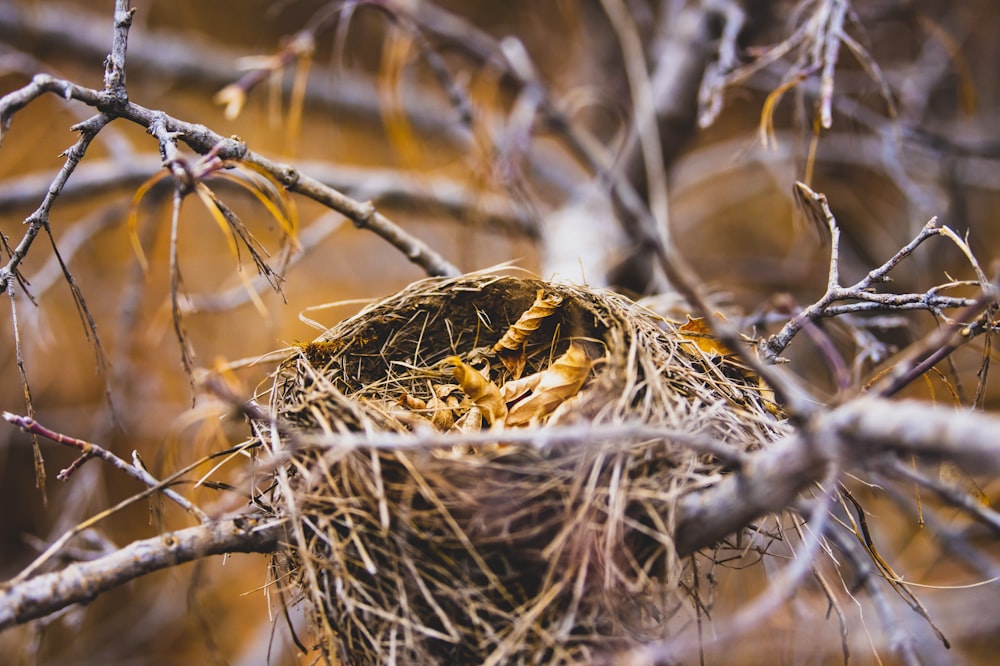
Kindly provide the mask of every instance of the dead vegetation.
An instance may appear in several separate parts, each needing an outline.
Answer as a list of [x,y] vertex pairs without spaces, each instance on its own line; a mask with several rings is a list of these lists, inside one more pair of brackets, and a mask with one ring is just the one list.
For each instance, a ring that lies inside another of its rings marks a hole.
[[[259,422],[260,441],[275,455],[293,460],[279,475],[271,506],[300,527],[280,578],[291,597],[310,601],[323,648],[334,660],[353,663],[588,663],[654,640],[663,640],[691,624],[699,611],[690,573],[672,541],[678,499],[725,474],[734,460],[788,432],[766,390],[732,355],[715,353],[680,327],[612,293],[516,276],[484,275],[423,281],[374,305],[297,350],[277,373],[270,394],[271,413],[283,426],[280,436]],[[428,444],[383,439],[386,434],[413,433]],[[357,437],[346,447],[340,437],[350,433]]]

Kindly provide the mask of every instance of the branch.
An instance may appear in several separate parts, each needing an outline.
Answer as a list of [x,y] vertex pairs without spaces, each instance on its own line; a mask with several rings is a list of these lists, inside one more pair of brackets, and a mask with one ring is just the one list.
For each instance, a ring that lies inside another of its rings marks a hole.
[[[24,221],[28,226],[22,239],[12,253],[9,261],[0,271],[0,291],[6,291],[9,280],[14,276],[39,232],[48,225],[51,209],[67,180],[81,160],[95,136],[112,119],[103,113],[73,127],[81,134],[78,141],[66,153],[66,161],[49,186],[42,204]],[[0,99],[0,141],[13,113],[44,92],[33,83]]]
[[[929,220],[915,237],[880,266],[872,270],[855,284],[845,287],[840,283],[840,229],[832,213],[825,195],[814,191],[802,182],[796,182],[793,189],[796,201],[821,232],[830,234],[831,246],[826,290],[822,297],[787,322],[779,332],[758,343],[762,356],[770,362],[777,362],[780,354],[790,343],[796,334],[819,319],[859,312],[908,310],[922,309],[939,314],[942,310],[974,306],[976,299],[943,296],[940,291],[949,285],[939,285],[924,293],[902,294],[880,293],[875,291],[875,285],[890,282],[889,273],[928,239],[935,236],[943,236],[951,240],[968,258],[980,281],[979,286],[983,288],[987,286],[981,271],[966,243],[947,227],[939,226],[936,217]],[[854,301],[847,305],[833,306],[841,301]]]
[[114,12],[115,24],[112,49],[106,61],[104,79],[106,92],[120,102],[127,102],[126,77],[125,67],[128,35],[136,9],[129,7],[131,0],[116,0],[115,13]]
[[790,436],[748,457],[741,471],[727,476],[712,488],[689,495],[682,500],[675,541],[678,552],[682,557],[715,543],[762,516],[788,508],[799,493],[821,479],[830,461],[836,461],[845,472],[863,467],[870,461],[886,453],[896,453],[951,460],[968,471],[987,472],[1000,469],[1000,442],[990,434],[1000,432],[1000,416],[974,412],[963,412],[918,401],[891,401],[874,398],[859,398],[827,413],[814,415],[808,431],[818,446],[807,446],[808,433]]
[[148,573],[212,555],[232,553],[274,553],[284,535],[284,524],[280,521],[266,521],[257,516],[241,516],[230,520],[222,520],[185,529],[135,542],[113,553],[95,560],[71,564],[60,571],[39,575],[14,585],[0,584],[0,630],[45,616],[75,603],[87,603],[107,591]]
[[33,100],[47,93],[57,94],[65,98],[78,100],[103,112],[100,117],[108,119],[122,118],[150,130],[155,125],[170,134],[176,134],[178,139],[202,155],[212,152],[223,160],[243,161],[261,168],[290,190],[304,195],[344,215],[358,227],[370,230],[381,236],[431,276],[452,276],[460,274],[458,269],[426,244],[408,233],[377,211],[371,202],[359,202],[299,171],[290,165],[272,161],[252,151],[241,141],[221,136],[205,126],[186,122],[131,102],[120,102],[101,92],[40,73],[26,86],[0,98],[0,132],[6,129],[15,113]]
[[[4,411],[1,416],[7,421],[24,431],[79,450],[81,454],[70,466],[60,471],[56,478],[62,481],[68,480],[75,470],[92,457],[98,457],[142,483],[151,488],[162,488],[162,484],[145,469],[137,464],[131,464],[99,445],[56,432],[40,424],[32,418],[18,415]],[[206,514],[188,500],[169,488],[163,488],[163,494],[204,523],[210,520]]]

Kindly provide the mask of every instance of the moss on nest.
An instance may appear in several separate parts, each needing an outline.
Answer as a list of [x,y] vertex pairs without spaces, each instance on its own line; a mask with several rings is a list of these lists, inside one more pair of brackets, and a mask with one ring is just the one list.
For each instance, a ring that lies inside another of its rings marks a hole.
[[[293,462],[277,472],[279,503],[297,526],[285,578],[310,601],[324,651],[335,661],[354,664],[401,663],[576,663],[597,661],[622,649],[667,637],[691,616],[685,568],[673,549],[674,506],[682,495],[727,473],[723,461],[697,452],[677,440],[697,438],[742,451],[759,448],[786,431],[757,380],[731,358],[706,352],[676,325],[614,293],[514,276],[473,275],[450,279],[427,279],[371,306],[296,351],[276,372],[270,398],[274,414],[289,427],[284,438],[268,439],[269,447],[290,449]],[[584,385],[559,398],[558,407],[517,428],[469,415],[477,407],[466,384],[455,387],[456,365],[476,369],[484,381],[504,391],[520,373],[529,378],[550,370],[573,344],[589,358]],[[520,347],[521,370],[492,350],[500,339],[541,297],[557,304]]]

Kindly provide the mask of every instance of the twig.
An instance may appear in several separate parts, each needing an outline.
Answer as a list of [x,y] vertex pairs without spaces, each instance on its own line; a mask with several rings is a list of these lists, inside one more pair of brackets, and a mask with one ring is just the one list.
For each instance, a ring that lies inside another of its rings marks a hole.
[[[924,522],[926,533],[934,535],[934,540],[948,553],[957,559],[963,561],[968,567],[986,580],[1000,580],[1000,564],[988,554],[976,548],[970,541],[967,531],[953,527],[952,522],[941,518],[938,512],[922,506],[919,518]],[[881,490],[903,511],[915,516],[916,512],[911,495],[903,492],[891,484],[885,483]],[[875,474],[874,480],[879,482],[879,474]]]
[[978,520],[992,530],[996,536],[1000,538],[1000,513],[987,506],[978,498],[956,486],[948,484],[928,476],[896,459],[886,462],[881,469],[889,476],[906,480],[917,484],[932,491],[946,502]]
[[910,346],[896,362],[890,371],[877,379],[868,388],[869,392],[885,397],[892,396],[956,350],[984,332],[997,329],[993,319],[997,287],[989,283],[980,295],[967,307],[958,313],[955,320],[933,331],[917,343]]
[[[72,294],[78,313],[87,335],[93,342],[97,365],[105,380],[105,390],[110,406],[111,400],[106,371],[106,357],[96,323],[87,305],[82,292],[59,252],[52,234],[50,224],[51,210],[67,181],[82,159],[94,138],[113,119],[109,115],[101,113],[71,128],[80,133],[80,137],[74,145],[65,152],[66,161],[51,183],[41,204],[25,221],[27,227],[21,240],[15,248],[9,251],[10,256],[6,265],[0,269],[0,291],[11,293],[12,279],[24,284],[18,269],[40,231],[45,230],[52,244],[53,252]],[[14,112],[30,102],[31,96],[22,94],[30,85],[0,99],[0,135],[6,129]]]
[[[808,217],[829,232],[831,239],[830,256],[826,290],[822,297],[787,322],[780,331],[761,341],[758,345],[763,357],[769,361],[775,362],[797,333],[808,323],[822,318],[852,313],[888,310],[920,309],[935,312],[975,304],[975,299],[948,297],[940,294],[941,287],[936,287],[922,294],[887,294],[874,291],[874,286],[889,281],[888,274],[902,261],[908,257],[927,239],[939,235],[947,237],[962,247],[956,236],[945,227],[939,226],[936,217],[929,220],[915,237],[880,266],[870,271],[860,280],[847,288],[840,284],[839,264],[840,231],[824,194],[815,192],[804,183],[796,182],[794,189],[797,199],[803,206]],[[834,302],[856,301],[848,305],[833,307]]]
[[62,570],[11,583],[0,583],[0,630],[43,617],[75,603],[87,603],[103,593],[148,573],[212,555],[231,553],[272,553],[277,549],[284,536],[285,525],[282,521],[248,515],[226,520],[215,521],[135,542],[99,559],[71,564]]
[[[6,129],[15,113],[35,99],[46,93],[58,94],[67,99],[74,99],[101,110],[105,123],[115,118],[122,118],[150,130],[156,122],[165,132],[177,135],[178,139],[200,154],[207,154],[214,151],[219,158],[246,162],[260,167],[291,191],[299,193],[333,209],[351,219],[356,227],[370,230],[382,237],[399,250],[412,262],[423,268],[428,275],[454,276],[459,274],[458,269],[426,244],[408,233],[377,211],[371,202],[359,202],[324,184],[300,172],[290,165],[272,161],[248,149],[245,143],[219,135],[205,126],[189,123],[131,102],[121,103],[109,100],[108,96],[95,90],[40,73],[27,85],[0,99],[0,130]],[[0,287],[4,277],[0,272]]]
[[126,86],[126,73],[125,69],[128,35],[136,9],[130,7],[130,0],[116,0],[114,16],[115,22],[112,49],[106,61],[105,68],[105,91],[112,97],[120,103],[126,102],[128,98]]
[[[7,293],[10,299],[11,309],[11,320],[15,351],[15,361],[21,383],[25,405],[29,415],[34,415],[34,407],[30,385],[24,362],[23,348],[18,320],[16,297],[13,282],[7,281]],[[40,445],[36,434],[31,433],[34,473],[35,471],[35,485],[41,492],[43,504],[47,506],[46,478],[47,474]]]
[[79,523],[64,533],[50,545],[47,549],[25,568],[12,580],[17,583],[27,580],[67,544],[72,538],[126,507],[144,499],[166,488],[208,460],[226,456],[238,451],[247,449],[248,445],[244,443],[222,451],[216,452],[196,461],[173,473],[155,485],[124,499],[117,504]]
[[619,42],[632,98],[633,116],[631,131],[635,138],[630,141],[638,144],[644,166],[647,186],[649,192],[650,208],[661,242],[667,242],[669,237],[669,211],[667,188],[667,178],[651,80],[646,70],[645,59],[637,27],[623,0],[602,0],[602,7],[609,19]]
[[[457,223],[473,225],[500,233],[509,233],[537,239],[539,231],[533,216],[523,207],[518,207],[504,196],[479,192],[460,182],[443,176],[415,175],[399,169],[358,167],[328,162],[303,160],[296,163],[300,169],[328,186],[342,191],[355,198],[376,200],[380,206],[396,204],[441,209],[452,215]],[[152,154],[136,154],[128,160],[91,158],[78,166],[59,195],[63,202],[96,196],[115,191],[133,190],[163,168],[162,159]],[[0,214],[33,204],[44,196],[55,175],[50,172],[29,174],[0,181]],[[221,187],[231,186],[228,181],[219,181]],[[104,137],[110,127],[101,132]]]
[[864,587],[875,606],[876,611],[883,626],[889,634],[890,649],[894,652],[901,653],[908,660],[904,663],[918,665],[923,662],[915,658],[915,649],[912,637],[905,629],[905,624],[900,621],[886,597],[886,593],[870,562],[868,555],[859,542],[840,530],[830,530],[827,537],[839,547],[840,551],[844,553],[852,565],[858,577],[860,586]]
[[50,440],[79,450],[81,455],[57,475],[57,480],[66,481],[86,461],[94,457],[100,458],[114,467],[151,488],[162,488],[164,494],[203,523],[210,523],[210,517],[184,497],[169,488],[163,488],[163,484],[152,476],[149,472],[140,466],[131,464],[118,456],[97,444],[59,433],[40,424],[32,417],[19,415],[4,411],[1,416],[7,421],[27,433],[40,436]]
[[[77,142],[66,152],[66,161],[51,183],[41,204],[25,221],[27,228],[22,239],[14,249],[8,263],[0,269],[0,290],[5,290],[9,281],[14,275],[27,254],[39,231],[49,223],[49,217],[52,207],[67,181],[85,154],[91,142],[104,126],[112,120],[111,116],[101,113],[73,127],[81,135]],[[0,99],[0,138],[8,126],[14,113],[43,92],[33,85],[33,83]]]
[[631,250],[644,254],[651,252],[660,238],[657,224],[650,208],[622,170],[617,166],[615,156],[610,154],[598,140],[588,132],[572,123],[553,98],[544,83],[536,77],[536,71],[523,48],[516,49],[517,57],[512,57],[512,49],[503,47],[505,43],[472,25],[462,18],[431,3],[408,4],[393,0],[381,0],[380,5],[385,5],[397,14],[406,14],[413,23],[429,34],[457,47],[477,61],[497,66],[523,90],[529,90],[537,103],[538,113],[544,118],[547,128],[561,139],[569,152],[595,174],[600,182],[607,184],[613,201],[623,213],[622,225],[633,237]]
[[[300,432],[295,447],[327,449],[332,456],[342,456],[344,451],[361,448],[397,450],[448,448],[460,445],[472,446],[497,443],[527,445],[541,450],[567,444],[581,446],[581,442],[611,442],[635,441],[662,439],[678,446],[714,456],[724,464],[740,471],[751,457],[716,439],[695,435],[667,427],[625,422],[614,424],[551,427],[543,430],[476,431],[442,433],[431,428],[417,430],[411,433],[345,433],[312,435]],[[284,464],[294,451],[285,451],[268,462],[273,466]],[[264,413],[258,413],[257,418],[266,417]]]

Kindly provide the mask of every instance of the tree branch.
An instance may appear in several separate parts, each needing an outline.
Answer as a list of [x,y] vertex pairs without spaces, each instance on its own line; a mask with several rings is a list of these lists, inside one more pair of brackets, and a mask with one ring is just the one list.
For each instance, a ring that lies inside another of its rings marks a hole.
[[288,189],[308,197],[346,216],[359,228],[368,229],[381,236],[431,276],[453,276],[459,274],[459,270],[433,249],[398,226],[376,210],[371,202],[359,202],[309,176],[302,174],[291,165],[275,162],[250,150],[244,142],[221,136],[203,125],[185,122],[159,111],[152,110],[132,102],[121,103],[98,91],[40,73],[34,77],[31,83],[0,98],[0,133],[6,129],[15,113],[35,99],[46,93],[58,94],[67,99],[75,99],[104,112],[101,117],[109,119],[122,118],[150,130],[155,125],[167,133],[176,134],[178,139],[200,154],[213,152],[222,160],[244,161],[257,166],[267,172]]
[[[100,458],[114,467],[151,488],[162,488],[162,483],[156,479],[142,466],[129,463],[110,451],[96,444],[56,432],[40,424],[32,418],[3,411],[2,418],[25,432],[43,437],[60,444],[80,450],[80,456],[69,466],[58,473],[57,478],[64,482],[83,464],[92,457]],[[164,494],[203,523],[209,522],[209,517],[200,509],[185,498],[169,488],[163,488]]]
[[836,460],[844,471],[860,468],[887,452],[950,460],[968,471],[987,473],[1000,468],[1000,442],[989,435],[1000,431],[1000,416],[975,412],[964,412],[919,401],[892,401],[874,398],[859,398],[829,412],[813,415],[809,429],[818,446],[807,446],[807,434],[799,433],[783,439],[748,457],[741,471],[727,476],[712,488],[689,495],[682,500],[675,540],[677,551],[682,557],[715,543],[761,516],[788,508],[799,493],[821,479],[829,462]]
[[[822,297],[799,313],[785,324],[782,329],[759,343],[762,356],[770,362],[775,362],[797,333],[817,320],[849,313],[878,311],[925,310],[937,313],[945,310],[975,305],[976,299],[943,296],[940,292],[951,285],[938,285],[921,294],[897,294],[876,292],[874,286],[890,282],[889,273],[928,239],[935,236],[943,236],[950,239],[967,256],[979,279],[978,287],[987,288],[986,281],[966,243],[947,227],[940,226],[935,217],[928,221],[914,238],[880,266],[870,271],[855,284],[845,287],[840,284],[840,230],[825,195],[814,191],[802,182],[796,182],[793,188],[796,201],[822,233],[829,233],[831,246],[826,290]],[[838,307],[833,305],[843,301],[854,301]]]
[[41,574],[14,585],[0,584],[0,630],[48,615],[74,603],[87,603],[102,593],[148,573],[212,555],[231,553],[273,553],[285,534],[283,521],[264,519],[258,516],[241,516],[233,519],[217,521],[134,542],[113,553],[92,561],[74,563],[57,572]]
[[116,100],[123,103],[127,101],[126,76],[125,69],[128,35],[136,9],[130,7],[130,0],[116,0],[115,13],[114,12],[115,23],[112,50],[106,61],[105,78],[105,91]]

